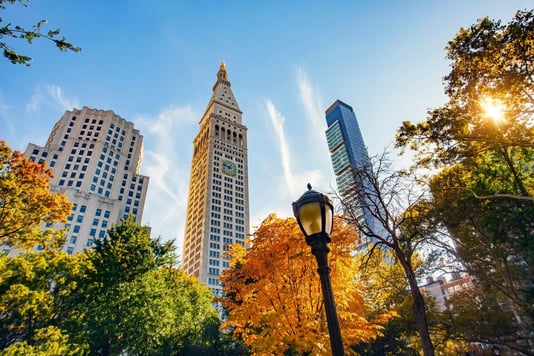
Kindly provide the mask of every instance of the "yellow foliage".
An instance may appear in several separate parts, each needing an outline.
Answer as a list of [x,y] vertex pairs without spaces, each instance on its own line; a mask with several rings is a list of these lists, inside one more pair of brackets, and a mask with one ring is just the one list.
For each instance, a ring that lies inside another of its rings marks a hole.
[[[273,214],[264,220],[253,236],[252,247],[246,252],[243,247],[234,246],[230,251],[232,268],[224,272],[221,278],[224,285],[225,296],[219,300],[228,312],[228,318],[221,327],[233,329],[235,337],[240,337],[257,354],[280,354],[289,349],[296,353],[310,353],[314,355],[327,355],[331,353],[327,326],[319,277],[317,273],[317,264],[294,218],[280,219]],[[363,288],[356,279],[356,261],[353,256],[357,240],[356,232],[339,219],[335,219],[329,253],[332,283],[342,337],[346,345],[370,340],[378,335],[383,323],[387,322],[393,315],[386,311],[377,314],[372,322],[365,317],[368,310],[362,292]],[[346,346],[346,353],[351,352]]]
[[66,194],[51,192],[49,182],[53,175],[51,170],[46,168],[44,164],[35,163],[23,154],[17,151],[12,152],[5,141],[0,140],[0,245],[7,245],[19,249],[30,249],[37,246],[44,246],[50,244],[58,245],[62,243],[63,232],[50,229],[42,231],[41,227],[43,223],[49,223],[66,222],[66,218],[70,213],[72,205],[67,199]]

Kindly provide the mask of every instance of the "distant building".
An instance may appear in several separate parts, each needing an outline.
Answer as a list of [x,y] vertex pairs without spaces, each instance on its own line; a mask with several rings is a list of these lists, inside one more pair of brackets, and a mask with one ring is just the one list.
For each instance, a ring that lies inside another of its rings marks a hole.
[[194,142],[184,240],[182,269],[188,274],[197,277],[200,282],[208,286],[215,295],[219,295],[222,289],[219,282],[220,273],[229,267],[229,258],[222,258],[229,246],[236,243],[245,246],[245,240],[249,232],[249,203],[247,149],[247,127],[242,124],[242,113],[231,89],[231,84],[227,76],[226,68],[223,61],[219,69],[211,97],[204,114],[200,120],[199,132]]
[[137,222],[141,222],[149,178],[139,174],[143,150],[143,138],[133,124],[110,111],[99,110],[83,107],[83,109],[67,111],[54,126],[44,147],[30,143],[24,153],[31,159],[40,163],[45,162],[53,171],[55,176],[51,181],[51,190],[64,192],[73,204],[73,208],[67,224],[54,226],[58,228],[66,227],[68,231],[64,250],[70,253],[80,252],[91,246],[95,240],[104,238],[111,225],[132,214]]
[[431,277],[427,278],[427,283],[419,288],[435,300],[436,306],[439,311],[444,311],[447,309],[446,302],[456,293],[463,290],[467,290],[473,287],[473,283],[471,277],[468,275],[461,276],[457,273],[453,273],[448,281],[443,276],[435,280]]
[[354,174],[355,170],[362,169],[369,169],[371,164],[365,144],[355,115],[352,107],[337,99],[326,111],[326,121],[327,125],[326,136],[331,158],[333,168],[336,179],[338,191],[344,203],[344,208],[347,213],[350,209],[350,215],[356,217],[367,224],[373,231],[379,232],[383,235],[387,234],[381,224],[373,216],[370,208],[375,204],[370,200],[366,207],[360,205],[354,195],[356,190],[361,191],[372,191],[368,181],[360,179],[358,175]]

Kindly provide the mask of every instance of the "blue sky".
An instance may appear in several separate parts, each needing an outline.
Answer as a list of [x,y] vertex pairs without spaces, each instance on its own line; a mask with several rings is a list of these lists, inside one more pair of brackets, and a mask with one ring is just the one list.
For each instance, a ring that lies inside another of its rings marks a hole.
[[[24,151],[29,142],[44,145],[53,125],[67,109],[84,107],[109,110],[134,123],[144,136],[145,152],[141,173],[151,177],[143,220],[152,227],[153,234],[174,240],[181,253],[193,140],[198,130],[198,122],[207,105],[220,63],[225,61],[234,93],[243,112],[243,122],[248,128],[250,209],[252,227],[272,212],[284,217],[291,215],[291,203],[305,191],[307,182],[311,182],[315,189],[327,192],[336,187],[324,134],[326,128],[324,112],[337,98],[354,107],[370,155],[379,154],[393,142],[395,131],[404,120],[419,121],[425,119],[427,109],[444,104],[442,79],[449,71],[444,48],[461,27],[468,27],[484,16],[508,22],[517,10],[533,8],[534,0],[522,0],[312,1],[297,0],[291,1],[162,1],[120,0],[106,1],[32,0],[27,7],[9,5],[0,15],[4,21],[28,27],[42,19],[49,19],[49,28],[60,28],[68,40],[83,48],[79,53],[62,53],[44,41],[36,41],[31,47],[20,41],[10,44],[19,51],[35,58],[30,68],[0,60],[0,139],[5,139],[12,148]],[[407,160],[393,156],[399,166],[405,165]]]

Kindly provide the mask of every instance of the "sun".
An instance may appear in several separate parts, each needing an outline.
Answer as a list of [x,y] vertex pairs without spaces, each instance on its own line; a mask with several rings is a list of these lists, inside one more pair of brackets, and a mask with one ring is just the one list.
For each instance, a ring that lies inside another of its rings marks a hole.
[[485,97],[479,102],[484,114],[484,117],[490,119],[498,126],[506,122],[505,111],[506,107],[501,100],[496,99],[489,97]]

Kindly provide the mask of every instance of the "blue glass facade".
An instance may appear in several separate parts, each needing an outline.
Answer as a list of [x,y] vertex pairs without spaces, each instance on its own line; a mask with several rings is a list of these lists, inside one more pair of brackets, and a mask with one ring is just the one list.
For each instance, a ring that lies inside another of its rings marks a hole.
[[[326,136],[339,193],[344,200],[346,205],[356,209],[360,219],[364,219],[365,223],[377,232],[382,231],[381,225],[373,218],[370,211],[364,207],[357,206],[355,199],[351,196],[355,187],[366,190],[370,189],[368,182],[358,181],[353,172],[353,168],[361,168],[367,166],[370,162],[367,150],[355,115],[352,107],[337,99],[326,111],[326,119],[327,125]],[[367,204],[371,206],[374,204]]]

